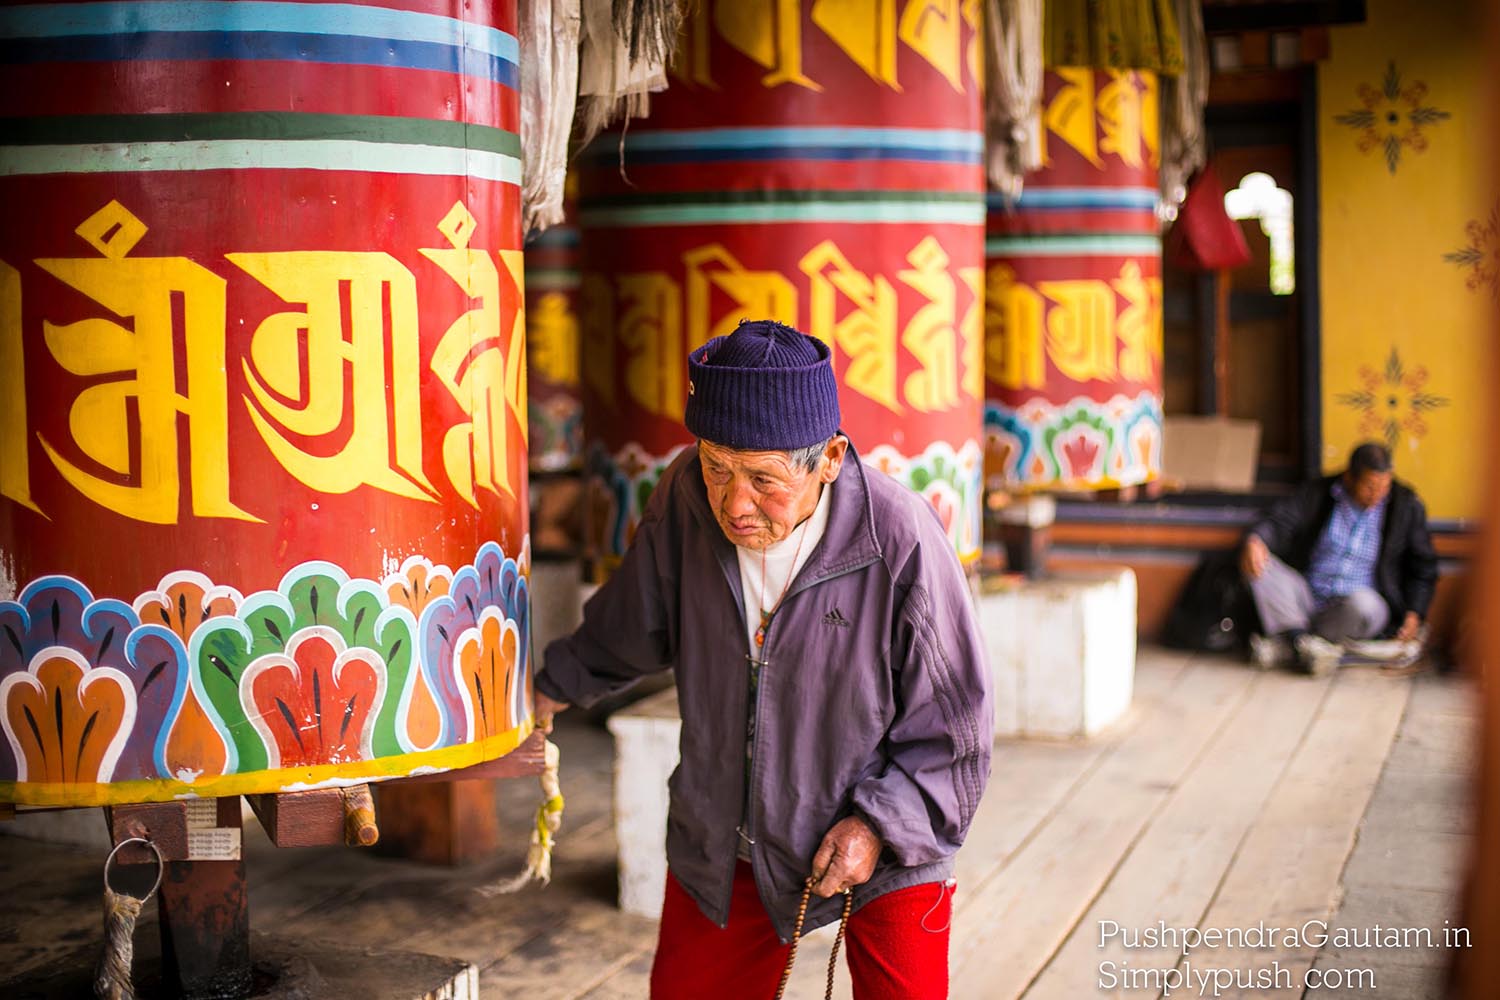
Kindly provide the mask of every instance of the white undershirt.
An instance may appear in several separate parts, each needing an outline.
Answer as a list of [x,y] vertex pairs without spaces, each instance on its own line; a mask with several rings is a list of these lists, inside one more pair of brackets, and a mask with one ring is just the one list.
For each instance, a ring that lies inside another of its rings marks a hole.
[[832,484],[825,484],[812,514],[785,537],[764,550],[764,580],[762,576],[762,550],[736,547],[743,593],[743,606],[749,649],[752,654],[756,654],[755,635],[761,625],[761,609],[771,610],[813,552],[826,529],[829,515]]

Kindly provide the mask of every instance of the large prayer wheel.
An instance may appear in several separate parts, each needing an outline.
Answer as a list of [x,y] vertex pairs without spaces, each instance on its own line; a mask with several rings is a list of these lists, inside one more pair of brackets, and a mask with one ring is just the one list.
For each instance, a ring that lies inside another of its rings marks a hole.
[[1103,489],[1143,483],[1159,475],[1162,437],[1162,317],[1161,246],[1156,212],[1158,153],[1156,76],[1151,72],[1063,68],[1046,72],[1042,117],[1044,167],[1026,176],[1023,194],[1013,207],[992,193],[986,243],[986,485],[1008,489]]
[[867,463],[882,468],[931,499],[963,559],[978,557],[983,380],[982,279],[984,221],[978,5],[908,3],[899,17],[887,1],[746,3],[719,0],[697,4],[686,28],[667,92],[653,96],[650,117],[600,139],[584,158],[581,213],[583,273],[580,297],[586,425],[595,486],[589,518],[604,560],[624,551],[649,492],[674,454],[691,440],[683,426],[689,350],[751,318],[778,319],[826,340],[832,348],[846,432]]
[[81,805],[281,791],[470,765],[508,753],[529,732],[527,458],[519,217],[518,66],[514,0],[419,0],[409,3],[161,3],[21,5],[0,9],[0,95],[8,125],[0,144],[0,642],[0,802]]

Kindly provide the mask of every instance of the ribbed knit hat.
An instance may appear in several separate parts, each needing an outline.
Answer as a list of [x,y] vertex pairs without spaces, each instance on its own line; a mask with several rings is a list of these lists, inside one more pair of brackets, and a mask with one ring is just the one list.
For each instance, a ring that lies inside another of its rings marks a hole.
[[689,355],[689,382],[685,418],[687,429],[696,436],[728,448],[753,451],[792,450],[826,442],[838,432],[840,417],[836,382],[829,349],[823,342],[776,321],[744,321],[731,334],[714,338]]

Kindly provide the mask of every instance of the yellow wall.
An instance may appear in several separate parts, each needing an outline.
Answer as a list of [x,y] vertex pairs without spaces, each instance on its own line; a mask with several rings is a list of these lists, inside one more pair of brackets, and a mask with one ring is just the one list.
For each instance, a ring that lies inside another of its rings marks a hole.
[[[1500,223],[1493,191],[1484,184],[1485,122],[1481,94],[1479,3],[1462,0],[1369,0],[1367,23],[1333,30],[1330,57],[1318,67],[1321,220],[1323,464],[1330,471],[1341,468],[1350,448],[1361,439],[1384,439],[1389,417],[1397,421],[1396,474],[1417,487],[1434,518],[1466,518],[1478,516],[1483,458],[1494,444],[1481,424],[1487,390],[1485,376],[1500,254]],[[1418,127],[1422,141],[1401,144],[1393,172],[1384,147],[1392,111],[1399,121],[1395,134],[1409,135],[1414,107],[1448,113]],[[1375,111],[1373,135],[1362,126],[1339,121],[1337,116],[1366,109]],[[1384,80],[1392,60],[1399,74],[1401,94],[1394,103],[1385,101]],[[1479,270],[1464,261],[1444,259],[1475,243],[1486,256]],[[1400,360],[1400,378],[1387,368],[1393,354]],[[1360,139],[1376,140],[1365,152]]]

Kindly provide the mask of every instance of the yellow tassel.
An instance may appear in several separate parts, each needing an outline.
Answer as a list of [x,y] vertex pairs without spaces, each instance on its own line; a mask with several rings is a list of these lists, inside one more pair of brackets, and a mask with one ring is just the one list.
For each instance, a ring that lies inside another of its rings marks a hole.
[[514,893],[534,881],[545,885],[550,882],[552,854],[564,807],[559,778],[560,752],[556,744],[546,740],[544,751],[544,769],[539,779],[544,798],[537,812],[528,850],[525,868],[512,878],[481,887],[477,891],[486,896]]

